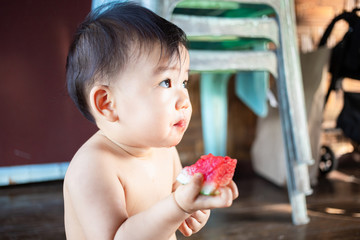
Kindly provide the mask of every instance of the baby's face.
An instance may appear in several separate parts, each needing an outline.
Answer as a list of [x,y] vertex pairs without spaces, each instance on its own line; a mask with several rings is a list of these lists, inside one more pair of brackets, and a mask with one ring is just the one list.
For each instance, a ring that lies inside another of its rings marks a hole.
[[154,50],[148,55],[141,56],[137,61],[127,68],[125,72],[120,75],[113,86],[116,100],[116,106],[119,116],[119,121],[122,126],[122,130],[121,135],[126,134],[127,144],[139,147],[168,147],[177,145],[182,138],[184,133],[188,126],[191,117],[192,109],[187,88],[186,87],[189,75],[189,57],[188,52],[183,46],[179,46],[180,58],[175,57],[171,62],[165,61],[159,62],[160,48]]

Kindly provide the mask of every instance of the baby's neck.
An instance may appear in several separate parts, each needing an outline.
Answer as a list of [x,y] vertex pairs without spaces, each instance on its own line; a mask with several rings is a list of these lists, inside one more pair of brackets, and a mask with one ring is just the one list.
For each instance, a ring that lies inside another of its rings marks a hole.
[[153,148],[148,147],[146,148],[131,146],[125,144],[119,143],[110,137],[105,134],[100,130],[96,133],[102,136],[108,140],[113,146],[113,147],[119,151],[128,155],[132,157],[139,158],[147,158],[152,155],[153,151]]

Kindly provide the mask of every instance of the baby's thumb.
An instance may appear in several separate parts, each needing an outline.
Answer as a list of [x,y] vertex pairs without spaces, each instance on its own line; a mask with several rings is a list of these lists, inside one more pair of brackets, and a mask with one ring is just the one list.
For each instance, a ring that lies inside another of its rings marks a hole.
[[190,191],[189,195],[191,195],[190,197],[196,198],[199,194],[201,190],[203,183],[203,175],[200,173],[196,173],[192,178],[189,184],[189,191]]
[[193,176],[188,184],[179,187],[174,193],[174,197],[175,201],[182,210],[190,214],[196,210],[193,205],[195,200],[198,196],[200,193],[202,186],[203,179],[203,175],[200,173],[198,173]]

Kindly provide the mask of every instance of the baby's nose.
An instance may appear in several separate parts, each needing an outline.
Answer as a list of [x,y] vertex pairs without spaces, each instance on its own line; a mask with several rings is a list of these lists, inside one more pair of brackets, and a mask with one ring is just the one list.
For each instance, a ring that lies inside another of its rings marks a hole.
[[176,110],[186,109],[190,107],[191,105],[190,100],[188,95],[183,93],[179,98],[177,102],[176,103]]

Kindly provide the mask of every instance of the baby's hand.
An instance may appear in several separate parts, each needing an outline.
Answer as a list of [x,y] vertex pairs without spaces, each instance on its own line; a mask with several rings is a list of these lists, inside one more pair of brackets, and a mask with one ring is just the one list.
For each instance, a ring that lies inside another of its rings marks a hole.
[[201,228],[202,229],[208,220],[210,215],[210,210],[199,210],[195,212],[189,217],[180,225],[179,230],[184,236],[190,236],[194,233],[198,232]]
[[179,186],[174,193],[175,200],[181,209],[182,208],[187,213],[191,214],[198,210],[218,208],[222,208],[231,206],[234,199],[238,197],[238,190],[235,183],[232,180],[227,186],[218,188],[218,194],[213,196],[209,196],[201,195],[200,191],[202,187],[203,179],[203,175],[198,173],[193,176],[189,184]]

